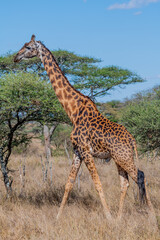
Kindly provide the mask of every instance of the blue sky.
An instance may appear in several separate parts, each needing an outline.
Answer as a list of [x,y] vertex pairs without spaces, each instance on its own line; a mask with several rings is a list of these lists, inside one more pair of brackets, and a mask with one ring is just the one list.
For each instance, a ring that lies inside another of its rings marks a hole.
[[115,99],[122,100],[140,91],[149,89],[160,83],[160,0],[57,0],[13,0],[0,1],[0,32],[1,40],[0,55],[4,54],[10,51],[14,52],[19,50],[25,42],[29,41],[32,34],[36,34],[37,40],[42,40],[49,49],[64,49],[72,51],[80,55],[84,55],[96,57],[102,59],[102,66],[114,65],[126,68],[137,73],[147,81],[129,86],[124,89],[115,88],[117,89],[110,92],[110,95],[103,98],[102,101],[107,101]]

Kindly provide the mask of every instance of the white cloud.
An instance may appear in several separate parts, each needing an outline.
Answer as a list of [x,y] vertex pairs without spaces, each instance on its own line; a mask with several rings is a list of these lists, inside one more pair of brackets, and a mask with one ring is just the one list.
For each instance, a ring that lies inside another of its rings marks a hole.
[[107,8],[108,10],[121,9],[131,9],[138,8],[142,7],[151,3],[155,3],[160,1],[160,0],[131,0],[127,3],[121,3],[123,4],[116,3],[112,5]]

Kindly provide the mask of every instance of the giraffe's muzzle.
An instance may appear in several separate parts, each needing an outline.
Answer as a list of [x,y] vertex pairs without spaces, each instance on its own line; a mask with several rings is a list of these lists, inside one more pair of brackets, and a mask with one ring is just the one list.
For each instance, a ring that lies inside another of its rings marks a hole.
[[14,57],[14,62],[20,62],[22,58],[22,56],[21,58],[19,54],[15,54],[17,55]]

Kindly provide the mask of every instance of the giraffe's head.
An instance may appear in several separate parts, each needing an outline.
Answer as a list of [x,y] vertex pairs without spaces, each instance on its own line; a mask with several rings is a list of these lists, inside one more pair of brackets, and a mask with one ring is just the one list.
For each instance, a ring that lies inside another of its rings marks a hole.
[[38,56],[39,50],[38,52],[39,44],[36,40],[35,42],[35,35],[32,35],[30,42],[24,44],[24,45],[19,51],[14,58],[14,62],[20,62],[22,60],[29,59],[27,58],[32,58],[36,56]]

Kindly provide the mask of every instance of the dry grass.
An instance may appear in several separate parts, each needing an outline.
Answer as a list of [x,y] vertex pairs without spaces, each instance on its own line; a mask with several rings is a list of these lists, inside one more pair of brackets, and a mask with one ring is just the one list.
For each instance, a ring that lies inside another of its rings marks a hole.
[[[70,167],[67,158],[63,157],[54,159],[53,168],[53,183],[51,187],[49,183],[43,184],[41,162],[38,154],[43,152],[43,148],[38,142],[34,142],[27,152],[26,159],[26,167],[25,188],[22,195],[21,191],[22,188],[19,173],[20,160],[25,156],[17,155],[13,155],[8,168],[16,170],[12,175],[14,179],[13,185],[14,193],[12,198],[6,199],[4,184],[0,181],[0,240],[21,240],[19,239],[44,240],[82,240],[104,240],[108,239],[123,240],[145,240],[156,240],[160,239],[159,233],[155,231],[155,227],[152,223],[151,219],[148,215],[145,207],[141,208],[138,203],[134,198],[133,192],[134,184],[130,179],[130,186],[125,203],[123,218],[121,223],[115,222],[113,223],[107,222],[98,196],[95,190],[91,179],[86,168],[83,163],[83,170],[81,178],[81,190],[79,191],[76,183],[60,220],[56,222],[56,216],[64,191],[64,186],[68,176]],[[116,217],[119,201],[120,192],[119,185],[119,180],[116,168],[113,162],[103,164],[96,162],[96,165],[101,178],[107,202],[111,210],[112,215]],[[160,162],[148,163],[144,159],[139,162],[140,169],[144,170],[148,180],[151,198],[160,227],[160,181],[159,176]]]

